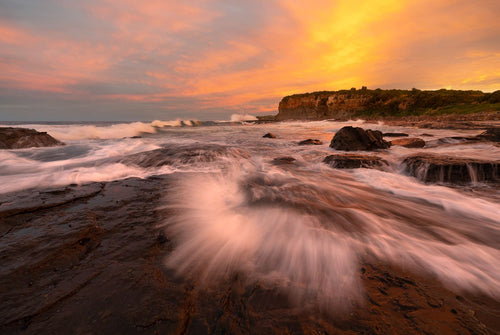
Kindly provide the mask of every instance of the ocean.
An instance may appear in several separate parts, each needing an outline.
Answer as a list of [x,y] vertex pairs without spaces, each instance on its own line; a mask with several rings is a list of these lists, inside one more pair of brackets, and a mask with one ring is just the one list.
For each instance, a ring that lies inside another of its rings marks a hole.
[[[403,163],[404,157],[421,152],[498,161],[500,147],[487,142],[468,143],[459,138],[478,135],[481,130],[451,130],[388,126],[383,123],[368,123],[362,120],[342,122],[331,121],[263,123],[245,122],[166,121],[118,123],[33,123],[16,125],[46,132],[67,145],[60,147],[0,150],[0,195],[96,182],[108,182],[134,177],[143,179],[160,175],[172,175],[176,182],[165,190],[162,204],[176,214],[157,224],[175,237],[176,246],[166,259],[166,266],[186,276],[195,274],[207,281],[215,281],[231,273],[246,273],[251,280],[273,283],[282,288],[293,301],[304,301],[306,296],[329,308],[342,309],[350,302],[362,300],[363,288],[357,275],[361,259],[393,264],[411,272],[435,277],[451,290],[476,292],[500,298],[500,196],[498,183],[474,182],[459,186],[445,183],[425,183],[409,175]],[[349,125],[388,132],[401,132],[426,140],[426,148],[409,148],[394,146],[386,150],[361,153],[382,157],[389,164],[381,169],[335,169],[323,162],[325,157],[337,152],[328,145],[339,128]],[[299,140],[321,139],[322,145],[298,145]],[[277,138],[263,138],[265,133],[273,133]]]

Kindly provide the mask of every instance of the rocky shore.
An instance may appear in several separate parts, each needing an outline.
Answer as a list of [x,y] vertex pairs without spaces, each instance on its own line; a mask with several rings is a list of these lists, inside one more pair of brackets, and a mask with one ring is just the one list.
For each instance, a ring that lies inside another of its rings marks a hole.
[[[419,275],[404,268],[378,261],[368,255],[359,255],[357,275],[363,287],[362,301],[353,303],[353,308],[340,312],[317,307],[314,303],[297,305],[277,286],[263,281],[250,281],[244,273],[235,272],[214,284],[198,277],[184,277],[165,265],[165,260],[178,247],[176,237],[162,227],[165,221],[176,214],[176,209],[165,202],[169,194],[179,191],[175,186],[177,173],[146,178],[131,178],[117,181],[27,190],[0,195],[0,334],[86,334],[90,333],[149,334],[266,334],[270,333],[301,334],[327,333],[332,334],[494,334],[500,332],[500,301],[478,293],[462,293],[452,290],[432,275]],[[403,133],[384,133],[358,127],[345,127],[337,131],[330,144],[330,148],[355,152],[329,154],[322,162],[334,169],[369,168],[383,170],[389,165],[383,151],[393,146],[419,142]],[[406,173],[429,183],[469,184],[476,181],[498,184],[500,173],[500,161],[418,154],[402,158]],[[211,162],[227,154],[240,159],[248,156],[244,153],[225,146],[198,143],[186,147],[172,146],[125,156],[118,163],[147,168],[183,163]],[[499,143],[499,128],[490,127],[479,135],[455,139],[464,143]],[[293,169],[296,161],[295,157],[283,156],[271,161],[276,166]],[[310,138],[292,144],[297,147],[313,149],[323,143],[318,139]],[[263,141],[268,143],[279,140],[279,133],[269,133]],[[279,184],[255,179],[254,183],[279,189]],[[383,199],[383,192],[373,189],[373,198]],[[425,224],[415,219],[411,224],[421,227]],[[397,142],[397,138],[405,138],[406,142]],[[376,155],[357,151],[374,151]],[[424,140],[423,150],[430,144]]]
[[[344,314],[331,315],[327,312],[295,306],[277,288],[262,283],[248,284],[243,276],[236,274],[215,286],[193,279],[182,278],[164,265],[163,260],[176,247],[171,237],[156,226],[170,215],[169,210],[160,208],[160,202],[175,176],[160,176],[144,180],[136,179],[59,188],[36,192],[20,192],[13,198],[2,197],[0,214],[1,276],[0,334],[107,333],[187,334],[218,333],[246,334],[285,333],[299,334],[320,333],[369,333],[376,334],[399,333],[442,333],[485,334],[500,331],[500,303],[484,296],[454,294],[434,279],[420,277],[388,265],[362,260],[358,275],[365,289],[365,302]],[[22,198],[26,206],[19,205]]]

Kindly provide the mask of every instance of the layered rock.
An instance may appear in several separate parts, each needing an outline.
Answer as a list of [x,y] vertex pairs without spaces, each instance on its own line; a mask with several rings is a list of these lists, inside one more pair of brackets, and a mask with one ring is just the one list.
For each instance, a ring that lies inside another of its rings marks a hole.
[[352,151],[365,150],[369,151],[379,149],[385,149],[390,147],[390,143],[384,140],[381,132],[374,130],[365,130],[359,127],[346,126],[340,129],[333,138],[330,144],[331,147],[337,150]]
[[398,139],[391,141],[391,145],[397,145],[402,146],[408,148],[421,148],[425,146],[425,141],[419,138],[401,138],[403,139]]
[[17,149],[35,147],[47,147],[54,146],[63,145],[65,144],[57,140],[45,132],[39,132],[33,129],[24,128],[2,127],[0,130],[0,149]]
[[484,93],[480,91],[468,91],[448,90],[424,91],[416,89],[410,90],[385,90],[379,89],[371,90],[364,87],[360,89],[343,90],[335,91],[324,91],[293,95],[284,97],[279,104],[279,111],[275,118],[276,120],[297,119],[309,120],[326,119],[348,119],[353,117],[392,116],[418,114],[425,110],[442,108],[459,105],[476,105],[484,103],[487,110],[488,103],[497,103],[492,99],[499,95],[498,91],[493,93]]
[[430,154],[416,154],[405,158],[403,162],[406,166],[407,173],[425,182],[465,183],[471,182],[498,181],[500,176],[500,160],[490,161],[477,159],[453,157],[449,156],[441,156]]
[[386,161],[379,157],[375,156],[364,155],[354,154],[337,154],[333,155],[329,155],[322,161],[334,168],[346,169],[359,168],[378,168],[389,165]]

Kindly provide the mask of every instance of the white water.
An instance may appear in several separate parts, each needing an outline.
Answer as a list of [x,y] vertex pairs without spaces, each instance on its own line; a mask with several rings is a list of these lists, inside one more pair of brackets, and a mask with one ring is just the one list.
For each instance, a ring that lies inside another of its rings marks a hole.
[[[354,125],[389,132],[405,132],[432,142],[443,137],[476,135],[481,131],[426,130],[386,126],[382,124],[364,124],[360,120],[349,122],[291,122],[261,125],[193,127],[175,127],[161,123],[137,123],[102,126],[76,125],[65,126],[29,125],[35,129],[65,136],[66,146],[62,147],[0,151],[0,194],[32,188],[103,181],[177,172],[175,185],[166,191],[165,203],[178,214],[163,223],[177,245],[165,263],[183,275],[197,275],[209,286],[228,274],[244,273],[249,281],[259,281],[282,288],[293,301],[301,305],[316,304],[325,309],[346,310],[351,304],[362,300],[363,288],[358,278],[360,262],[373,260],[390,263],[416,273],[435,276],[449,288],[458,291],[482,292],[500,300],[500,210],[498,185],[477,184],[472,192],[440,185],[426,185],[404,174],[400,162],[408,155],[419,152],[430,152],[454,156],[493,159],[500,157],[500,148],[487,143],[442,145],[420,149],[409,149],[395,146],[375,154],[391,163],[384,171],[367,169],[335,170],[322,163],[323,158],[335,151],[327,146],[335,132],[343,126]],[[325,143],[319,146],[298,146],[297,141],[315,137]],[[284,156],[296,158],[291,165],[273,165],[273,159]],[[161,164],[144,164],[144,158],[160,159]],[[276,134],[276,139],[261,138],[267,131]],[[157,157],[152,150],[164,148]],[[425,132],[435,136],[431,137],[418,136]],[[123,138],[138,135],[142,138]],[[135,155],[145,153],[140,159]]]

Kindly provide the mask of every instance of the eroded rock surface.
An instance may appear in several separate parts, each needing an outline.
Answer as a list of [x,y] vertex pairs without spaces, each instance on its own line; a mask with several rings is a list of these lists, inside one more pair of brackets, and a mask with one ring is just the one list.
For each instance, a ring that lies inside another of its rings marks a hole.
[[[365,289],[363,304],[356,305],[349,313],[341,314],[322,312],[307,306],[295,306],[276,285],[248,281],[241,275],[228,276],[215,286],[196,278],[182,278],[164,264],[164,260],[176,247],[173,237],[157,226],[173,215],[163,201],[165,194],[175,191],[171,187],[178,176],[173,175],[139,179],[133,179],[83,186],[85,197],[77,197],[55,206],[26,211],[0,218],[0,334],[191,334],[227,333],[236,334],[265,334],[281,332],[295,334],[330,333],[410,334],[417,333],[494,333],[500,329],[500,302],[480,296],[457,296],[435,280],[420,277],[386,264],[360,260],[358,275]],[[59,196],[66,197],[69,191],[78,191],[75,185],[71,190],[63,188]],[[30,197],[24,192],[18,192],[19,196]],[[10,194],[8,200],[12,201],[15,194]],[[0,196],[0,202],[5,202],[4,196]]]
[[425,182],[463,183],[489,181],[498,181],[500,176],[500,160],[491,161],[467,158],[445,156],[430,154],[415,154],[404,159],[403,163],[406,164],[406,171],[411,175]]

